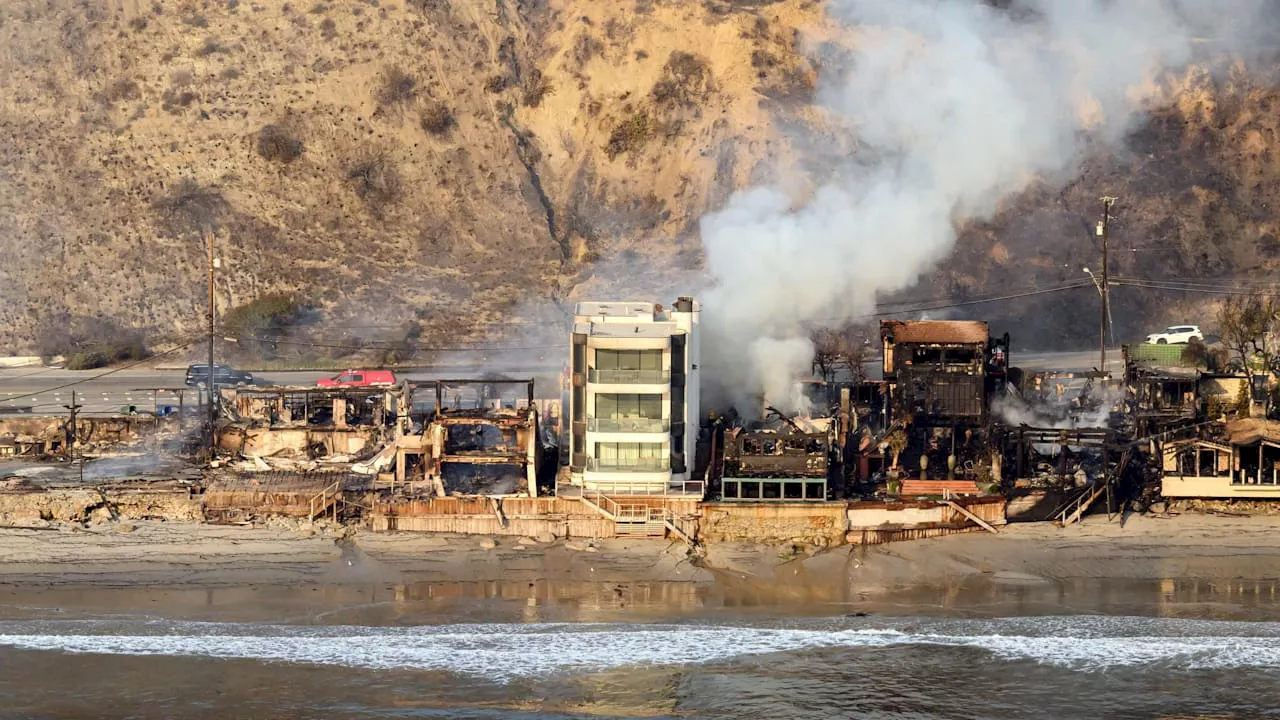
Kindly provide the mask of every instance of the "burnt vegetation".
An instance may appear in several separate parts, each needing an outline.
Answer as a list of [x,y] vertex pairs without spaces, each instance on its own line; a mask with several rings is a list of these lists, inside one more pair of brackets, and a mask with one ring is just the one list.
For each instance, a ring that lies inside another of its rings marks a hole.
[[648,116],[642,112],[637,112],[622,120],[612,131],[605,147],[605,151],[610,160],[616,159],[619,155],[636,152],[646,144],[653,137],[653,126]]
[[150,356],[144,333],[136,328],[128,327],[111,318],[92,316],[74,316],[68,313],[61,313],[52,317],[47,317],[41,327],[36,345],[37,351],[47,362],[58,356],[65,357],[65,366],[71,370],[95,369],[118,363],[145,359]]
[[257,134],[256,150],[259,155],[266,160],[288,164],[300,158],[305,150],[302,142],[296,135],[282,124],[266,124]]
[[391,205],[399,199],[402,189],[399,170],[394,160],[386,150],[367,147],[357,153],[350,165],[347,175],[347,179],[357,196],[361,198],[375,215],[379,216]]
[[215,229],[229,220],[232,215],[232,208],[219,189],[202,185],[192,178],[185,178],[177,183],[168,194],[153,202],[153,209],[164,230],[174,236],[202,232]]
[[379,84],[375,97],[380,110],[391,111],[413,101],[418,92],[418,82],[413,76],[398,66],[391,66],[384,70],[380,77]]
[[293,329],[311,319],[314,314],[310,308],[300,303],[291,294],[275,293],[263,296],[235,307],[225,313],[221,321],[221,332],[235,338],[242,356],[268,360],[275,359],[280,351],[280,341]]
[[457,124],[453,113],[447,105],[439,101],[429,101],[424,107],[420,114],[420,127],[430,135],[446,135]]
[[652,98],[660,106],[676,108],[692,108],[712,90],[712,77],[709,65],[704,58],[682,51],[673,51],[663,66],[663,76],[654,86],[651,91]]

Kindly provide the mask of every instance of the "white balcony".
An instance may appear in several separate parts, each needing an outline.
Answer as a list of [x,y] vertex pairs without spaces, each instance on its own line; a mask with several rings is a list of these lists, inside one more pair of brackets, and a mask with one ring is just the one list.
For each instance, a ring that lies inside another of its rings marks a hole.
[[617,473],[640,473],[669,471],[670,465],[669,457],[657,458],[609,459],[587,458],[586,469],[594,472]]
[[665,370],[620,370],[591,368],[588,372],[588,382],[592,384],[607,385],[670,385],[670,372]]
[[587,422],[587,431],[597,433],[640,434],[665,433],[670,431],[670,420],[665,418],[658,419],[625,417],[621,418],[600,418],[588,417]]

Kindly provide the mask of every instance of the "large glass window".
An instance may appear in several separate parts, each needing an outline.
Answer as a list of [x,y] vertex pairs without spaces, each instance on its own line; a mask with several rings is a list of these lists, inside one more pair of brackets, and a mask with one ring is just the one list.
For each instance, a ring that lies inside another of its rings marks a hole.
[[662,396],[658,394],[596,394],[595,399],[595,417],[601,419],[615,419],[632,418],[659,419],[663,418],[662,409]]
[[595,368],[599,370],[620,370],[637,371],[641,370],[656,371],[662,369],[663,351],[659,349],[643,350],[628,350],[596,349],[595,354]]

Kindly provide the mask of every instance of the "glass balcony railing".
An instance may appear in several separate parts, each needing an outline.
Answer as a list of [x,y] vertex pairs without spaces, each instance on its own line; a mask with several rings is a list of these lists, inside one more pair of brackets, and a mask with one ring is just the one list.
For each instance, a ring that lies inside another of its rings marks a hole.
[[586,469],[590,471],[609,472],[651,472],[668,471],[670,467],[669,458],[604,459],[594,458],[587,458]]
[[670,372],[663,370],[617,370],[597,369],[591,368],[588,372],[588,382],[596,384],[620,384],[625,385],[648,384],[665,384],[670,382]]
[[587,418],[587,431],[592,432],[615,433],[649,433],[668,432],[670,428],[670,421],[666,419],[636,418]]

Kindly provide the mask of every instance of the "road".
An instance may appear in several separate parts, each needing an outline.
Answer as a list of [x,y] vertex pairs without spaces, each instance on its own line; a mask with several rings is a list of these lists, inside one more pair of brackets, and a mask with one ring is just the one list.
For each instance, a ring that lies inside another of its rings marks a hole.
[[[84,414],[113,414],[130,405],[146,412],[154,405],[178,404],[177,394],[170,392],[153,392],[153,388],[184,389],[186,403],[197,403],[198,391],[184,386],[185,369],[144,367],[121,370],[104,375],[104,370],[81,371],[30,367],[0,370],[0,409],[29,407],[34,415],[64,415],[72,401],[72,391]],[[548,352],[540,354],[496,356],[450,357],[448,366],[397,371],[400,379],[425,380],[440,378],[534,378],[538,397],[559,397],[560,353]],[[1028,370],[1086,371],[1097,366],[1097,351],[1061,353],[1015,353],[1012,357],[1013,365]],[[259,385],[313,386],[317,380],[335,374],[327,371],[273,371],[254,374]],[[1108,367],[1114,374],[1120,371],[1121,355],[1118,349],[1108,351]]]
[[[0,369],[0,409],[29,407],[34,415],[63,415],[71,403],[73,390],[82,413],[89,415],[113,414],[130,405],[136,406],[139,411],[151,411],[154,405],[178,405],[179,399],[174,390],[184,390],[184,403],[190,405],[199,402],[199,390],[184,386],[185,369],[140,368],[121,370],[105,376],[103,370],[81,371],[41,368]],[[485,362],[468,365],[462,364],[436,369],[411,369],[397,372],[397,378],[413,380],[484,378],[534,379],[537,395],[545,397],[558,396],[560,368],[544,362],[522,368],[504,368],[499,364]],[[335,375],[330,371],[273,371],[254,374],[256,385],[314,386],[317,380]]]

